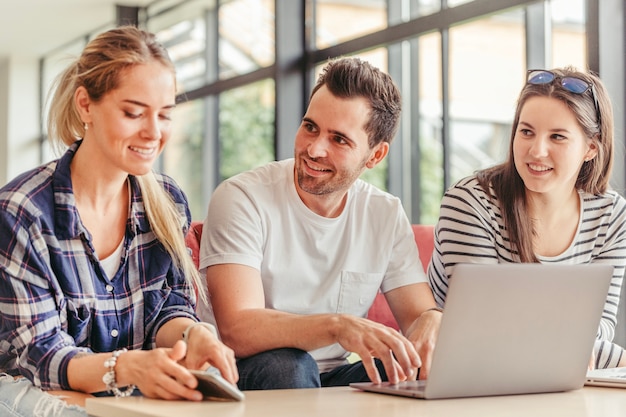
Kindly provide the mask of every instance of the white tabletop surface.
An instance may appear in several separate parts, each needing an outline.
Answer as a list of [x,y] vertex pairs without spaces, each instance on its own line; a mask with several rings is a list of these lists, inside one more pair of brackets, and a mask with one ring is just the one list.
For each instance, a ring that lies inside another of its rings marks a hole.
[[199,403],[180,401],[153,400],[141,397],[119,398],[89,398],[85,405],[90,416],[103,417],[142,417],[146,416],[181,417],[209,416],[230,417],[301,417],[312,416],[365,417],[369,416],[386,417],[448,417],[452,416],[477,417],[624,417],[626,413],[626,389],[585,387],[579,390],[560,393],[437,400],[424,400],[361,392],[348,387],[333,388],[265,391],[246,391],[246,399],[241,402],[204,401]]

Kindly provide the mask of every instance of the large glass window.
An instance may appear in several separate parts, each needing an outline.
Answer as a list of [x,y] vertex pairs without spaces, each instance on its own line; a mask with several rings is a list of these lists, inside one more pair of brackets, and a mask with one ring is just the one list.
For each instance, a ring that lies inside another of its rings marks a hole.
[[[206,215],[206,206],[212,190],[209,189],[214,171],[218,172],[218,182],[244,171],[275,160],[274,143],[274,81],[267,79],[222,93],[219,97],[219,108],[217,118],[212,110],[215,97],[209,97],[186,102],[178,105],[173,116],[174,126],[172,137],[163,155],[163,169],[177,181],[188,197],[193,218],[200,219]],[[212,140],[215,133],[213,128],[217,123],[218,141]]]
[[[410,187],[403,186],[405,200],[413,193],[418,193],[418,218],[412,221],[436,223],[445,178],[451,183],[478,170],[502,161],[508,150],[511,124],[516,99],[524,79],[526,51],[525,6],[458,23],[449,28],[445,39],[438,30],[429,31],[412,40],[411,54],[393,54],[393,63],[385,45],[354,52],[344,51],[340,55],[357,55],[383,70],[402,75],[397,81],[402,86],[404,99],[418,100],[417,113],[412,112],[410,103],[405,106],[402,124],[405,137],[392,145],[414,154],[402,162],[412,165]],[[217,54],[219,80],[225,80],[273,65],[275,56],[275,6],[272,0],[236,0],[219,2],[217,53],[203,41],[211,23],[209,11],[217,2],[196,0],[186,7],[188,19],[179,19],[163,33],[179,65],[178,70],[187,90],[201,85],[202,76],[207,73],[205,59],[193,60],[190,56]],[[249,84],[218,93],[218,125],[212,134],[217,135],[217,181],[275,159],[274,109],[275,101],[273,80],[253,81]],[[383,31],[392,25],[437,12],[443,13],[440,0],[420,0],[412,3],[408,16],[403,2],[391,4],[385,0],[313,0],[313,44],[317,49],[330,48],[371,33]],[[554,0],[549,3],[551,31],[546,37],[548,57],[555,65],[585,66],[584,0]],[[389,189],[389,158],[372,170],[366,170],[361,178],[383,189]],[[467,4],[471,0],[447,0],[447,9]],[[315,64],[313,82],[326,61]],[[445,175],[444,153],[449,163],[449,172]],[[204,75],[204,84],[215,82]],[[449,124],[443,129],[444,113]],[[207,12],[199,14],[200,4]],[[403,10],[389,12],[399,5]]]
[[524,9],[517,9],[450,28],[450,94],[449,99],[450,121],[450,181],[453,183],[479,169],[504,161],[508,148],[510,125],[514,115],[515,101],[524,81],[525,71],[525,54]]
[[209,46],[207,42],[207,31],[211,21],[210,16],[215,9],[215,0],[193,0],[179,4],[169,11],[152,16],[148,21],[148,29],[156,34],[158,39],[167,49],[171,58],[175,64],[179,86],[182,91],[187,91],[200,87],[213,80],[208,79],[207,56]]
[[[277,99],[282,106],[303,106],[317,75],[330,57],[356,55],[391,74],[400,86],[405,100],[400,133],[391,147],[397,154],[363,174],[363,179],[398,195],[405,203],[412,222],[436,223],[442,193],[447,185],[478,170],[502,161],[508,150],[511,126],[516,100],[524,81],[527,55],[531,53],[533,62],[544,62],[547,67],[575,66],[582,69],[587,68],[585,11],[588,0],[519,1],[518,7],[510,8],[487,15],[479,15],[485,4],[474,8],[471,0],[307,0],[302,8],[280,6],[281,20],[305,19],[301,36],[304,40],[300,57],[294,57],[298,47],[287,43],[287,53],[276,40],[276,2],[272,0],[157,0],[147,5],[144,23],[166,46],[176,66],[179,90],[189,100],[176,108],[174,134],[162,159],[161,167],[179,182],[188,195],[194,218],[204,218],[207,203],[214,186],[225,178],[275,159],[277,150],[289,147],[288,132],[275,132]],[[64,66],[61,57],[72,51],[79,53],[86,41],[84,37],[75,44],[42,58],[42,89]],[[282,70],[290,77],[302,75],[303,82],[278,83],[279,93],[273,77],[280,77]],[[526,14],[526,6],[545,6],[546,22],[535,22],[543,12]],[[546,28],[546,33],[534,32],[527,37],[528,18],[533,28]],[[414,19],[415,33],[406,33],[408,19]],[[276,63],[276,56],[293,57],[293,61]],[[404,25],[401,38],[393,25]]]

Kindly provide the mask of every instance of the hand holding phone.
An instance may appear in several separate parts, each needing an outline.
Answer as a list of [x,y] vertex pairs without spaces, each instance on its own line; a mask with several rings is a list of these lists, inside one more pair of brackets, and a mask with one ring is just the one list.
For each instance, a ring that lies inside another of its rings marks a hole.
[[189,370],[198,379],[198,385],[196,389],[202,393],[206,399],[216,399],[240,401],[244,399],[245,395],[233,384],[224,379],[218,369],[214,367],[211,367],[206,370]]

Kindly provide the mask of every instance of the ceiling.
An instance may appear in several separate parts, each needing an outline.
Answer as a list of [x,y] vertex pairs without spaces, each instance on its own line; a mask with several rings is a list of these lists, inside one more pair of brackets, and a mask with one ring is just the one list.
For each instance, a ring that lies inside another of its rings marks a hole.
[[0,58],[15,56],[32,57],[39,57],[52,50],[115,21],[116,11],[115,5],[120,4],[128,6],[140,6],[148,4],[151,0],[133,0],[129,1],[119,0],[0,0]]

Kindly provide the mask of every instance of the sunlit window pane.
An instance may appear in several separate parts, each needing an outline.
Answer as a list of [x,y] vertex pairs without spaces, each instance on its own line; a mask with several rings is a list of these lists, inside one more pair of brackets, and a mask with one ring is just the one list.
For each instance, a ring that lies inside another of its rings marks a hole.
[[504,160],[509,144],[510,125],[514,115],[515,103],[525,78],[525,43],[524,14],[522,8],[496,15],[451,28],[450,33],[450,109],[451,169],[450,178],[453,182],[478,170],[495,164]]
[[441,198],[443,193],[443,168],[442,121],[441,42],[441,37],[438,32],[420,36],[419,43],[419,102],[420,116],[419,137],[412,140],[419,140],[420,157],[418,166],[420,174],[419,194],[420,222],[427,224],[435,224],[438,218]]
[[321,49],[373,32],[386,28],[387,24],[386,0],[364,0],[360,1],[348,0],[317,0],[315,4],[316,18],[315,42],[317,47]]
[[206,62],[207,46],[206,32],[207,28],[207,16],[215,7],[215,1],[199,0],[193,0],[182,4],[168,12],[152,17],[148,22],[148,29],[156,34],[159,40],[168,50],[169,54],[175,65],[179,84],[179,90],[188,91],[201,86],[207,82],[207,66]]
[[173,177],[178,183],[187,195],[193,219],[202,219],[206,214],[206,209],[203,197],[207,185],[203,173],[211,167],[203,166],[205,162],[203,156],[209,143],[206,139],[205,125],[204,121],[207,115],[205,100],[201,99],[179,104],[172,115],[173,125],[172,135],[162,155],[164,172]]
[[225,92],[220,97],[219,126],[220,158],[220,173],[221,179],[226,179],[240,172],[257,167],[271,161],[275,160],[274,141],[274,107],[275,103],[274,80],[265,80],[243,87]]
[[227,78],[247,73],[273,64],[275,59],[274,50],[275,16],[274,1],[264,0],[234,0],[226,2],[220,7],[219,18],[219,46],[220,78]]
[[413,18],[417,17],[432,14],[438,12],[441,8],[441,0],[419,0],[417,7],[417,9],[414,14]]
[[587,54],[585,37],[586,33],[585,22],[585,9],[584,0],[551,0],[550,7],[552,19],[552,63],[551,67],[556,67],[573,66],[581,70],[587,69],[587,62],[586,58]]

